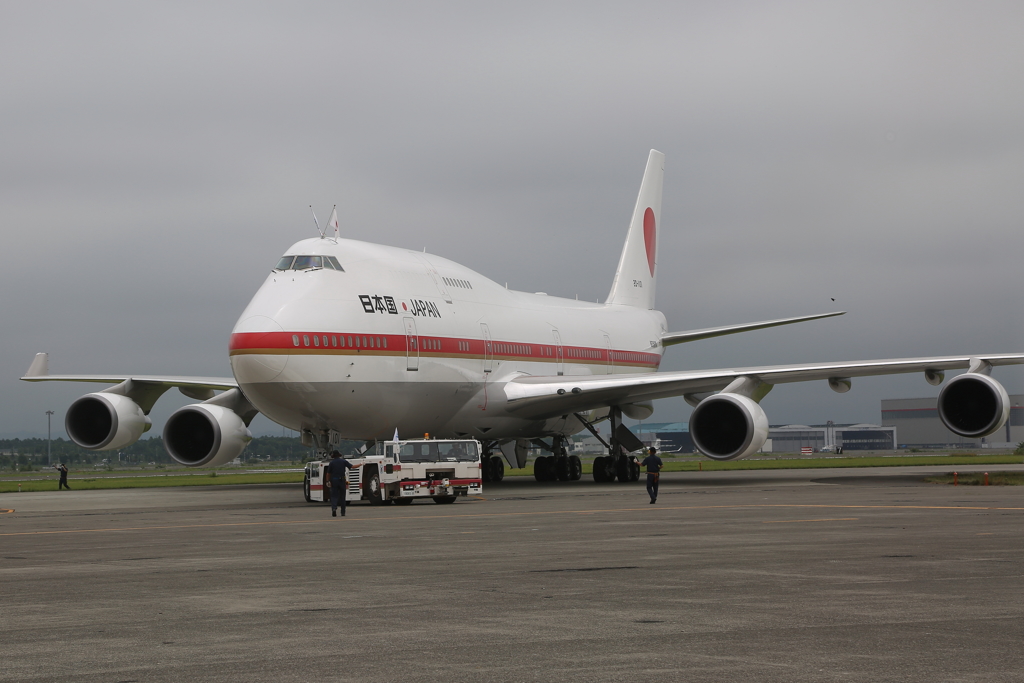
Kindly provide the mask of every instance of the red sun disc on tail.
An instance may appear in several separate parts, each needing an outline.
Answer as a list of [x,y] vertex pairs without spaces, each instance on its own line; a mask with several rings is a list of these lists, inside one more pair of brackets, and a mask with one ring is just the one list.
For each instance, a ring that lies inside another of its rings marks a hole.
[[652,208],[647,208],[645,212],[643,222],[646,251],[650,272],[653,278],[655,267],[656,241],[656,227],[655,218]]

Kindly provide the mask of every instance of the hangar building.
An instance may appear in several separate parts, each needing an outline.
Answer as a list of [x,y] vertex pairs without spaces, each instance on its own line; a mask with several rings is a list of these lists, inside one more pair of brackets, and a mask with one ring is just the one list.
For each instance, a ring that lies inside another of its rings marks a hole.
[[958,436],[945,427],[938,416],[935,398],[882,399],[881,404],[882,425],[898,429],[900,447],[955,448],[998,447],[1012,447],[1024,440],[1024,394],[1009,395],[1011,407],[1009,418],[1002,429],[982,439],[971,439]]

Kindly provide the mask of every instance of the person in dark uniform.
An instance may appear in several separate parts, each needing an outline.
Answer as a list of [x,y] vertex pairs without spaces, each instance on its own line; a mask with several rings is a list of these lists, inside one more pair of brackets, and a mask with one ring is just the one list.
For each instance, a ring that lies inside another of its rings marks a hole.
[[650,447],[647,456],[640,465],[646,467],[647,477],[647,490],[651,499],[649,504],[655,504],[658,494],[660,472],[663,466],[663,462],[661,458],[656,455],[656,448]]
[[64,463],[59,464],[53,467],[58,470],[59,474],[59,481],[58,490],[64,489],[71,490],[67,483],[68,469]]
[[346,470],[361,467],[361,465],[354,465],[342,457],[339,451],[335,450],[331,453],[331,460],[326,469],[331,492],[332,516],[337,516],[339,504],[341,509],[341,516],[345,516],[347,498],[346,494],[347,486]]

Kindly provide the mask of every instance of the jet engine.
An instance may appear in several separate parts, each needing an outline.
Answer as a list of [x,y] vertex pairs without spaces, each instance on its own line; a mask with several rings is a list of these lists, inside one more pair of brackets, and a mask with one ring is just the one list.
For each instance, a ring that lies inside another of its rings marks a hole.
[[126,396],[104,392],[98,392],[86,395],[76,400],[69,408],[66,414],[65,427],[70,439],[81,447],[90,450],[114,450],[126,447],[137,441],[141,435],[149,430],[152,424],[139,405]]
[[692,440],[700,452],[713,459],[723,461],[743,458],[759,450],[768,438],[769,427],[765,413],[755,401],[742,395],[730,393],[720,393],[703,399],[692,413],[689,424]]
[[164,446],[173,459],[181,464],[194,467],[222,465],[238,457],[252,438],[242,418],[235,412],[222,406],[204,403],[182,407],[171,415],[166,422],[163,433]]
[[969,372],[951,379],[940,392],[937,401],[937,407],[940,418],[949,430],[961,436],[979,438],[991,434],[1004,425],[1009,415],[1010,403],[1007,392],[1001,384],[987,375],[973,372]]

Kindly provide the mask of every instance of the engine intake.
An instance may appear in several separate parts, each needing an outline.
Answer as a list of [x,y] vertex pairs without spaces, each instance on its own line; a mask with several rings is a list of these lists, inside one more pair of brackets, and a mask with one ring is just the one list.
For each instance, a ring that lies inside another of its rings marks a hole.
[[71,440],[81,447],[90,450],[114,450],[126,447],[137,441],[141,435],[149,430],[152,424],[139,405],[127,397],[117,394],[98,392],[79,397],[68,409],[65,420],[65,428]]
[[723,461],[743,458],[759,450],[768,438],[768,420],[763,410],[754,400],[738,394],[721,393],[707,398],[700,402],[691,415],[690,424],[690,435],[699,451],[710,458]]
[[940,391],[937,402],[937,408],[940,418],[949,430],[961,436],[979,438],[991,434],[1004,425],[1009,415],[1010,403],[1006,390],[999,382],[984,374],[968,372],[951,379]]
[[196,404],[181,408],[171,415],[165,425],[163,436],[165,449],[174,460],[183,465],[192,467],[222,465],[238,457],[253,437],[240,416],[231,410],[218,405]]

